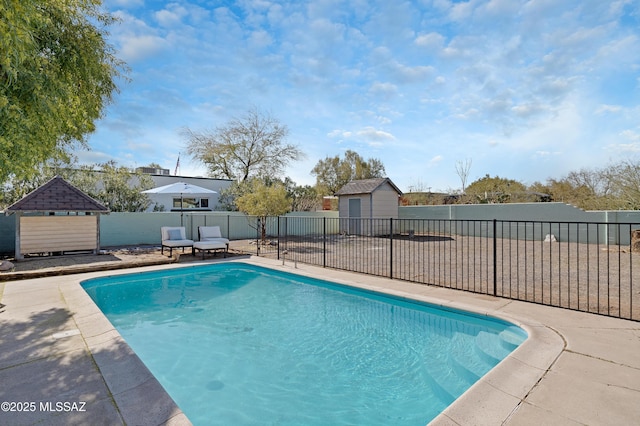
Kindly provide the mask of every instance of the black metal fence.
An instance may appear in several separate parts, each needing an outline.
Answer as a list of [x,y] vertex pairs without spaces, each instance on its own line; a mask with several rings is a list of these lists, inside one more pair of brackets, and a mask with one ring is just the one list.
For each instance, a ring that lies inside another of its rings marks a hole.
[[265,222],[257,218],[247,219],[255,231],[255,239],[245,246],[235,245],[235,249],[262,256],[272,256],[285,261],[297,262],[473,292],[633,320],[640,321],[640,223],[545,222],[539,221],[392,219],[357,219],[302,217],[269,217]]

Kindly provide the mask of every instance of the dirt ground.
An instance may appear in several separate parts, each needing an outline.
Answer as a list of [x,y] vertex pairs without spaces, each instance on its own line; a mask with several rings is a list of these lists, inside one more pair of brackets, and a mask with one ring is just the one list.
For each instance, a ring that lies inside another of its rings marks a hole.
[[[109,248],[100,250],[99,254],[70,254],[55,256],[34,256],[22,260],[8,259],[14,266],[10,271],[0,272],[0,281],[34,278],[48,276],[106,270],[120,269],[171,263],[182,263],[202,260],[201,254],[192,255],[190,249],[186,249],[184,253],[179,249],[173,251],[173,255],[169,258],[167,249],[162,255],[160,247],[148,246],[146,247],[127,247]],[[220,254],[206,254],[204,258],[220,257]],[[237,253],[230,252],[227,256],[233,256]]]

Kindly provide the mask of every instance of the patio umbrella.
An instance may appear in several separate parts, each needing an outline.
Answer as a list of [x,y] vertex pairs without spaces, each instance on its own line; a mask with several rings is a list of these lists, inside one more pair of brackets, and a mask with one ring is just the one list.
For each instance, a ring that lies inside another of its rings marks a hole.
[[181,212],[181,226],[183,222],[183,199],[185,194],[194,196],[197,195],[206,195],[217,194],[217,191],[212,190],[195,185],[183,182],[178,182],[142,191],[142,193],[151,194],[161,194],[177,196],[179,195],[181,200],[180,204]]

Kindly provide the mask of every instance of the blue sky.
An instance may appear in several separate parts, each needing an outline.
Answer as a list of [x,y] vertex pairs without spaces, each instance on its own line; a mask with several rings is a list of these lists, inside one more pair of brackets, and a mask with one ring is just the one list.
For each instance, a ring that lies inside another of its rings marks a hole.
[[180,151],[180,175],[205,175],[205,168],[187,157],[180,131],[185,126],[197,131],[218,127],[254,106],[273,115],[290,128],[289,140],[306,153],[306,159],[291,165],[286,174],[299,184],[314,184],[311,168],[321,159],[352,149],[365,158],[380,158],[389,177],[404,191],[415,188],[447,191],[462,187],[455,169],[456,162],[472,160],[468,183],[487,174],[531,183],[564,176],[569,171],[602,166],[625,159],[640,157],[640,0],[461,0],[320,0],[316,1],[218,0],[105,0],[104,6],[122,21],[111,29],[110,41],[130,69],[130,81],[120,84],[121,91],[89,140],[91,151],[78,153],[81,162],[92,163],[115,159],[119,164],[134,167],[155,162],[173,171]]

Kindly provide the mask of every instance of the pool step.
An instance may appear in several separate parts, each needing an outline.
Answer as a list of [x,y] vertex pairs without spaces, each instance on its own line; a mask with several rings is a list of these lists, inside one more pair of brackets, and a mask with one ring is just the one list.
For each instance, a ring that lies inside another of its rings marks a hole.
[[457,374],[465,378],[468,382],[472,383],[476,381],[486,373],[496,363],[492,363],[490,357],[488,359],[477,346],[476,336],[462,335],[458,336],[454,336],[453,342],[454,344],[452,352],[450,354],[450,365],[456,370]]
[[527,337],[523,330],[517,327],[511,327],[504,330],[499,334],[501,341],[502,346],[506,349],[509,353],[516,349]]
[[[479,374],[473,371],[475,369],[471,363],[467,362],[468,361],[466,358],[451,356],[449,359],[449,364],[452,369],[456,374],[456,375],[469,384],[473,384],[480,378],[482,374]],[[462,361],[463,358],[467,361]]]
[[502,359],[508,355],[510,351],[503,346],[502,339],[496,334],[480,331],[475,339],[475,348],[478,355],[486,364],[492,367],[498,364]]
[[427,368],[431,376],[428,380],[431,386],[440,399],[448,405],[459,396],[474,383],[480,376],[477,371],[482,371],[487,368],[475,352],[473,341],[468,335],[454,333],[451,338],[451,343],[450,350],[437,359],[437,362],[428,365]]
[[474,383],[496,365],[516,347],[522,340],[522,336],[510,332],[499,335],[484,331],[480,331],[475,337],[461,333],[455,333],[451,338],[451,348],[449,352],[427,364],[426,368],[429,373],[427,381],[441,401],[447,404],[452,402]]
[[446,374],[439,368],[429,365],[427,368],[428,373],[425,377],[428,384],[433,391],[433,392],[444,404],[448,405],[452,403],[456,398],[456,393],[452,394],[450,390],[447,389],[446,380]]
[[465,378],[460,376],[451,366],[449,361],[450,357],[446,357],[436,360],[432,363],[428,363],[427,368],[428,374],[426,378],[430,386],[438,398],[448,406],[469,387],[471,383]]

